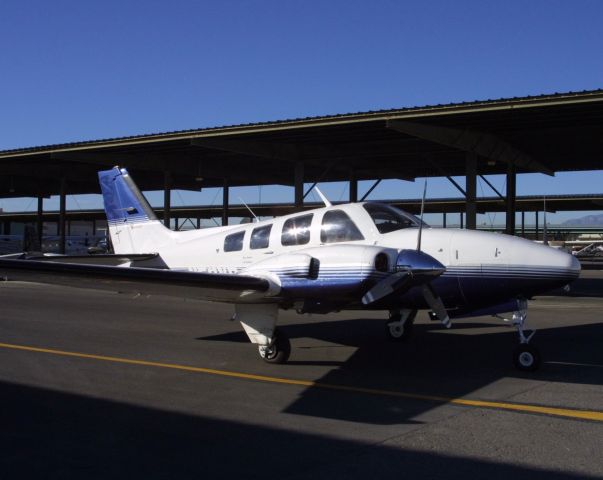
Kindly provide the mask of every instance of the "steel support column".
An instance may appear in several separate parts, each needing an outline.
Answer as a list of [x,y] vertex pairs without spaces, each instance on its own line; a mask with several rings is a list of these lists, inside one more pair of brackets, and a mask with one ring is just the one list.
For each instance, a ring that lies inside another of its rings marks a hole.
[[294,197],[295,201],[295,207],[299,208],[303,207],[303,203],[304,193],[303,189],[304,185],[304,166],[303,162],[299,161],[295,163],[294,174],[294,187],[295,193]]
[[229,195],[229,187],[227,179],[224,179],[223,188],[223,194],[222,217],[222,226],[228,225],[229,217],[228,218]]
[[446,212],[443,212],[443,228],[447,228],[447,216]]
[[352,204],[358,201],[358,180],[357,180],[355,172],[350,172],[349,189],[349,200]]
[[60,182],[60,194],[59,229],[59,253],[64,254],[66,253],[66,179],[63,177]]
[[476,229],[476,218],[477,214],[476,199],[477,173],[477,155],[469,151],[466,155],[466,221],[467,229]]
[[170,228],[171,212],[171,194],[172,180],[172,176],[170,171],[164,171],[164,218],[164,225],[168,228]]
[[506,224],[505,233],[511,235],[515,235],[515,228],[516,224],[515,219],[516,195],[516,169],[514,164],[508,164],[506,183],[507,187],[506,204]]
[[460,228],[463,229],[464,227],[464,219],[462,211],[460,214]]
[[37,200],[37,207],[36,228],[36,232],[38,244],[41,252],[42,250],[43,224],[43,197],[38,195]]
[[525,237],[525,211],[522,211],[521,214],[521,235],[524,239]]
[[539,236],[539,212],[537,211],[535,211],[535,240],[538,240]]

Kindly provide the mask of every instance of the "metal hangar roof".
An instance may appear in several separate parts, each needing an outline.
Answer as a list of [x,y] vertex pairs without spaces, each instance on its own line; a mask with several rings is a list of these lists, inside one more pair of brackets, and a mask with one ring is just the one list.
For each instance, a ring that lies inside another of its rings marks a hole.
[[296,167],[303,164],[303,177],[305,182],[389,178],[413,179],[420,176],[445,176],[464,175],[467,155],[477,157],[477,173],[482,175],[506,173],[509,164],[514,164],[517,172],[553,172],[603,169],[603,90],[596,90],[355,113],[181,131],[0,151],[0,198],[58,194],[61,178],[66,182],[68,193],[98,193],[97,171],[117,164],[128,167],[143,190],[164,189],[168,171],[171,188],[198,190],[203,187],[277,184],[293,185]]

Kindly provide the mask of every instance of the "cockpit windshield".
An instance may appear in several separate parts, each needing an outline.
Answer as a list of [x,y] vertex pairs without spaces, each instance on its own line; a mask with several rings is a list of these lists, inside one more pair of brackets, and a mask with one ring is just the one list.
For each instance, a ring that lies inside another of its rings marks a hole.
[[[362,205],[370,215],[379,233],[383,234],[407,228],[417,228],[421,225],[421,220],[413,215],[391,206],[378,203],[366,203]],[[428,226],[424,221],[423,226]]]

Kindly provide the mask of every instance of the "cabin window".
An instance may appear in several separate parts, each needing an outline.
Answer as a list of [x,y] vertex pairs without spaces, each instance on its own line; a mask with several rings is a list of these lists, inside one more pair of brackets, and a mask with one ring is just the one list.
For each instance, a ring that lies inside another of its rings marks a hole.
[[371,217],[379,233],[383,234],[407,228],[416,227],[418,228],[421,222],[418,218],[394,207],[388,205],[375,203],[367,203],[362,205]]
[[313,214],[309,214],[287,219],[284,224],[282,232],[281,241],[283,246],[303,245],[309,243],[310,239],[310,228],[313,216]]
[[343,210],[330,210],[325,213],[322,222],[320,239],[322,243],[333,243],[360,240],[364,240],[363,236],[357,227],[348,215]]
[[243,249],[243,241],[245,233],[246,232],[242,231],[237,233],[231,234],[226,236],[224,242],[224,252],[239,251]]
[[269,239],[271,231],[272,225],[267,225],[265,226],[254,228],[251,234],[250,245],[250,249],[259,249],[268,248],[269,244]]

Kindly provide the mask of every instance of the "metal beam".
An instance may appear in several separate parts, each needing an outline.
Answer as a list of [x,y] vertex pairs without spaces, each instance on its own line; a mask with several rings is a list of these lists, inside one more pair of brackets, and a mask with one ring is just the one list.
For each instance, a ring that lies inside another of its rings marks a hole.
[[476,230],[476,224],[477,212],[476,203],[476,190],[477,178],[476,174],[477,170],[477,155],[471,151],[466,154],[466,219],[467,229]]
[[491,182],[489,182],[485,176],[480,174],[479,176],[495,193],[504,201],[505,201],[505,197],[495,188]]
[[228,225],[229,219],[228,209],[229,203],[229,187],[228,180],[224,178],[223,187],[223,191],[222,214],[222,226]]
[[405,134],[451,147],[467,152],[471,152],[484,158],[516,165],[532,171],[554,176],[554,171],[504,140],[490,133],[450,127],[398,120],[387,120],[387,127]]
[[349,190],[349,202],[354,203],[358,201],[358,181],[357,179],[354,171],[350,171]]
[[304,182],[304,163],[300,161],[295,163],[294,170],[294,199],[295,207],[299,208],[303,207],[304,194],[303,190]]
[[[51,159],[75,163],[74,167],[70,166],[67,172],[72,168],[78,168],[90,171],[85,167],[76,163],[78,163],[110,168],[117,164],[121,167],[125,167],[138,170],[156,172],[163,172],[165,169],[165,160],[164,156],[147,152],[143,152],[139,155],[129,153],[108,151],[101,153],[74,151],[76,152],[63,152],[51,153]],[[174,174],[184,175],[192,177],[197,177],[198,161],[194,159],[179,158],[177,162],[170,162],[170,171]]]
[[516,200],[516,172],[514,164],[509,164],[508,166],[506,183],[507,187],[506,210],[506,222],[505,233],[511,235],[515,235],[515,228],[516,224],[515,220]]
[[212,149],[253,156],[295,162],[301,158],[308,159],[330,159],[339,156],[337,151],[321,146],[302,144],[296,144],[233,139],[233,138],[226,139],[213,137],[209,138],[195,138],[190,141],[190,145]]
[[171,206],[171,199],[172,177],[171,172],[166,170],[164,173],[164,190],[163,188],[164,196],[164,206],[163,217],[164,225],[168,228],[170,228]]
[[451,177],[447,175],[446,176],[446,177],[461,193],[466,199],[467,195],[467,194],[465,190]]
[[322,181],[322,180],[328,173],[331,169],[335,163],[334,161],[331,161],[323,171],[319,177],[306,191],[303,195],[303,199],[305,199],[318,183]]
[[525,211],[522,211],[521,214],[521,236],[524,237],[525,237]]
[[65,178],[62,178],[60,184],[60,192],[59,225],[59,253],[64,254],[66,253],[66,196],[67,182]]
[[38,195],[37,202],[36,228],[37,241],[40,247],[40,251],[42,251],[43,224],[43,197]]
[[359,202],[363,202],[373,191],[377,186],[381,183],[382,179],[379,179],[375,181],[375,182],[369,189],[362,197]]

